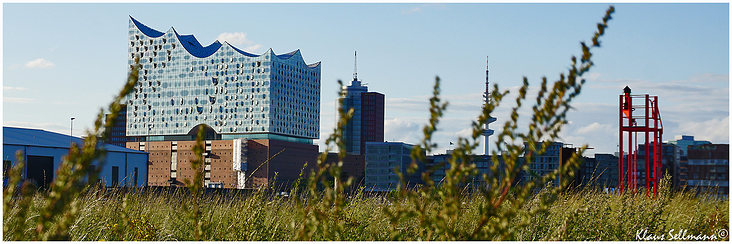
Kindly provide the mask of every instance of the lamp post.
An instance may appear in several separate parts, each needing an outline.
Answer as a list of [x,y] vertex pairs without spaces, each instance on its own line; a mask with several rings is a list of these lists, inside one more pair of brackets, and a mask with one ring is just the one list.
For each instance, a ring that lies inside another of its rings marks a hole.
[[70,143],[73,142],[73,122],[75,118],[73,117],[70,118],[71,124],[71,128],[70,139]]

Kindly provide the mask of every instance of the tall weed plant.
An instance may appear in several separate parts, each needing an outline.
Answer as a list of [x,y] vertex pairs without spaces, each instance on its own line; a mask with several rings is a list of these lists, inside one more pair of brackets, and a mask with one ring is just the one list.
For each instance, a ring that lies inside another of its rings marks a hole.
[[[25,164],[24,159],[18,155],[18,163],[9,171],[9,185],[3,190],[4,216],[17,213],[17,217],[31,217],[26,219],[16,219],[17,223],[14,227],[22,229],[30,228],[34,230],[23,234],[4,227],[4,236],[11,236],[15,240],[70,240],[70,235],[69,231],[73,228],[81,207],[79,198],[80,192],[92,185],[88,182],[95,182],[104,160],[106,150],[101,146],[107,139],[118,113],[121,109],[121,101],[127,94],[131,92],[137,83],[139,67],[139,57],[132,68],[125,85],[106,110],[111,114],[105,118],[104,110],[100,109],[92,131],[87,131],[82,146],[71,143],[69,151],[56,171],[56,175],[47,193],[45,193],[37,216],[28,216],[29,205],[24,205],[15,212],[9,212],[13,204],[25,204],[34,192],[31,185],[25,182],[17,188],[21,181],[21,177]],[[93,171],[91,166],[94,161],[100,164]],[[16,203],[15,198],[19,198]]]
[[[491,176],[482,175],[487,185],[477,190],[481,200],[476,201],[478,218],[465,222],[463,204],[466,200],[462,190],[467,178],[478,174],[475,165],[469,163],[485,125],[494,110],[508,93],[499,89],[498,85],[494,84],[493,91],[477,120],[472,123],[472,134],[470,138],[459,138],[455,149],[449,161],[450,165],[441,184],[437,185],[430,178],[430,169],[421,175],[426,185],[415,189],[408,189],[404,174],[396,169],[400,182],[395,194],[390,195],[390,205],[384,205],[382,211],[388,220],[388,240],[515,240],[517,233],[510,227],[530,225],[531,217],[517,215],[536,190],[556,180],[560,187],[547,187],[538,195],[536,207],[531,209],[530,215],[545,213],[573,177],[586,146],[581,147],[566,163],[550,174],[540,176],[531,171],[528,164],[534,156],[543,154],[559,134],[563,125],[567,123],[566,116],[573,98],[579,95],[585,80],[581,77],[593,66],[591,49],[600,46],[600,38],[604,33],[615,7],[610,6],[593,36],[591,46],[581,41],[582,55],[578,62],[576,57],[571,58],[571,67],[566,74],[562,73],[549,90],[546,76],[542,81],[540,90],[532,107],[533,115],[526,132],[519,132],[519,110],[526,99],[529,83],[525,76],[510,117],[496,141],[497,148],[502,151],[504,167],[500,167],[498,158],[492,157]],[[352,112],[339,110],[340,117],[337,127],[326,143],[335,142],[340,148],[338,164],[324,165],[325,153],[321,155],[318,165],[320,169],[311,179],[308,203],[305,207],[303,224],[297,239],[304,240],[343,240],[348,221],[340,218],[345,201],[341,189],[351,181],[341,182],[335,177],[331,187],[324,176],[326,171],[338,177],[345,152],[342,132]],[[412,162],[407,173],[414,173],[418,168],[418,162],[425,162],[425,155],[437,147],[431,139],[448,104],[440,99],[440,79],[436,78],[430,105],[430,121],[423,129],[424,136],[421,142],[412,149]],[[529,173],[532,179],[521,185],[514,185],[522,173]],[[324,186],[321,191],[314,182],[321,182]],[[508,222],[517,217],[521,220],[513,223]],[[522,154],[525,160],[519,160]]]

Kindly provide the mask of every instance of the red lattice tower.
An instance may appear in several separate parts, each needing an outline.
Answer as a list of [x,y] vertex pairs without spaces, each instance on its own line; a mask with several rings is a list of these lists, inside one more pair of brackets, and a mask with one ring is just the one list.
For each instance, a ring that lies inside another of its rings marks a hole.
[[[645,183],[646,194],[649,195],[650,191],[649,189],[653,189],[654,195],[657,195],[661,172],[661,168],[662,150],[661,152],[663,127],[660,114],[658,107],[658,100],[657,96],[641,95],[631,95],[631,90],[627,85],[624,89],[624,94],[620,95],[619,118],[619,176],[618,187],[621,192],[626,188],[637,192],[639,180]],[[645,178],[640,174],[643,172],[638,172],[638,145],[644,146],[644,161]],[[626,144],[628,149],[627,155],[624,154],[624,138],[627,138]],[[651,162],[650,158],[650,152],[654,152],[654,156]],[[639,138],[644,139],[640,145]],[[625,161],[624,156],[628,156]],[[650,150],[652,145],[653,150]]]

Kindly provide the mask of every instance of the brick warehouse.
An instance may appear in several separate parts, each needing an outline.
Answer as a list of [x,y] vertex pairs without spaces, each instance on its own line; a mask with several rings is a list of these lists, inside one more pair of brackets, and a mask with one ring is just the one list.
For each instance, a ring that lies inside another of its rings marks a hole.
[[[290,186],[293,181],[299,178],[303,166],[307,165],[302,173],[305,178],[317,166],[318,146],[306,144],[264,139],[252,139],[250,140],[213,140],[205,142],[204,161],[204,183],[207,187],[244,189],[245,188],[256,188],[274,180],[277,186]],[[183,186],[187,180],[192,181],[195,171],[190,164],[196,157],[193,149],[196,141],[156,141],[152,142],[127,142],[127,148],[149,152],[149,165],[148,186]],[[265,164],[269,158],[269,162]]]

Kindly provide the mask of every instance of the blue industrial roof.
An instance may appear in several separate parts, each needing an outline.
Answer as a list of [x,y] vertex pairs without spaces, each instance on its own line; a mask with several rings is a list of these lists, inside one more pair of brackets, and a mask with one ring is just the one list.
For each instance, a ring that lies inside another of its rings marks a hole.
[[[70,148],[70,140],[80,145],[83,143],[83,139],[78,137],[72,137],[68,135],[36,129],[9,127],[3,126],[3,144],[6,145],[34,146],[43,147],[66,148]],[[105,150],[111,152],[145,153],[145,152],[126,148],[105,143],[104,146]]]

